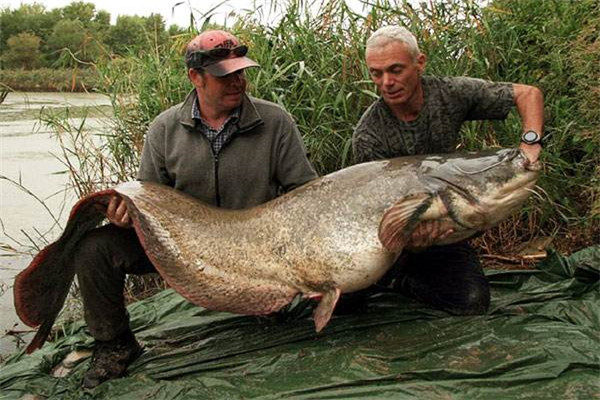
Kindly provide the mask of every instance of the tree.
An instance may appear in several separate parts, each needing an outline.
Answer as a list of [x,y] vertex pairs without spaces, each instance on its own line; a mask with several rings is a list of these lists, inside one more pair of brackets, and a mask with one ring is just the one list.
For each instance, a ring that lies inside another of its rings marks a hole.
[[111,27],[108,35],[107,42],[114,54],[125,55],[130,50],[135,50],[147,47],[144,22],[144,19],[138,16],[128,16],[124,15],[118,17],[115,25]]
[[64,19],[80,21],[85,27],[89,26],[95,14],[95,5],[92,3],[80,2],[73,2],[66,6],[62,8],[62,14]]
[[103,10],[99,10],[94,17],[89,27],[88,31],[95,39],[98,43],[102,45],[106,43],[111,28],[110,21],[110,13]]
[[162,15],[153,13],[149,16],[144,18],[144,23],[146,36],[150,39],[150,43],[157,45],[161,45],[167,42],[168,38],[168,33],[164,30],[166,25]]
[[62,66],[72,66],[79,61],[90,62],[95,60],[99,54],[98,44],[88,30],[84,28],[82,22],[75,20],[62,20],[56,24],[52,33],[48,39],[48,48],[54,52],[54,59]]
[[110,20],[111,16],[109,12],[103,10],[99,10],[94,17],[91,24],[93,28],[96,32],[108,33],[110,26]]
[[40,38],[42,49],[46,39],[52,31],[53,26],[57,23],[60,18],[60,13],[57,9],[47,12],[44,6],[36,3],[29,5],[25,4],[14,10],[10,10],[9,8],[5,8],[0,11],[0,55],[6,48],[8,38],[16,35],[22,32],[29,32]]
[[169,26],[168,32],[168,36],[171,37],[178,35],[180,35],[185,34],[189,32],[187,28],[183,28],[177,25],[173,24]]
[[32,69],[38,66],[40,62],[40,46],[41,38],[29,32],[22,32],[8,38],[7,43],[7,48],[2,57],[3,60],[7,67],[16,68]]

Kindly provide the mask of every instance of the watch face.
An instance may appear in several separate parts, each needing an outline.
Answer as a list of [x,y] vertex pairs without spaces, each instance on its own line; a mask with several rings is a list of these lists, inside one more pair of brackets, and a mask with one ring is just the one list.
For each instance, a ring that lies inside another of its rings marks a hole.
[[535,142],[539,139],[539,135],[536,132],[532,131],[527,131],[523,136],[523,140],[527,143],[531,143]]

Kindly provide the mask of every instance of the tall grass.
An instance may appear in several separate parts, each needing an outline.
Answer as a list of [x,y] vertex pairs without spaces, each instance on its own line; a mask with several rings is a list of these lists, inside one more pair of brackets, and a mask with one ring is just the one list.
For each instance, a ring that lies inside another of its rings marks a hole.
[[[364,61],[364,42],[371,32],[386,24],[402,24],[414,32],[428,58],[427,72],[436,75],[460,75],[536,85],[545,92],[547,141],[543,152],[544,174],[539,183],[542,189],[525,212],[483,238],[500,246],[539,235],[560,236],[567,239],[557,244],[566,250],[596,242],[600,233],[600,125],[600,40],[597,28],[600,24],[600,6],[596,0],[564,1],[503,0],[493,1],[484,7],[473,1],[422,2],[419,9],[405,1],[376,0],[366,3],[364,11],[357,13],[340,0],[311,3],[300,0],[271,2],[271,8],[283,11],[280,21],[269,26],[262,24],[254,12],[242,12],[233,26],[228,27],[250,46],[250,55],[263,67],[248,70],[251,94],[282,105],[294,116],[302,133],[312,161],[320,173],[324,174],[351,164],[351,137],[353,128],[368,105],[377,97],[374,86],[369,80]],[[189,34],[174,37],[166,47],[151,46],[145,55],[128,57],[97,66],[103,89],[111,98],[115,107],[114,130],[106,139],[107,152],[101,153],[115,166],[112,176],[91,177],[83,163],[72,179],[97,182],[96,188],[134,177],[145,132],[152,119],[161,111],[181,101],[191,87],[185,75],[183,56],[185,43],[197,33],[191,28]],[[475,122],[467,124],[463,130],[462,149],[477,150],[493,146],[516,146],[522,129],[515,110],[505,122]],[[200,21],[204,27],[209,21]]]

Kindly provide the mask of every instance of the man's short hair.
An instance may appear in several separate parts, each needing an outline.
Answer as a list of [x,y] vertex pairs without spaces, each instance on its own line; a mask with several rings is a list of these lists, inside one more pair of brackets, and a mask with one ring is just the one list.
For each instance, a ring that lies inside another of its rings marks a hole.
[[394,25],[381,28],[371,34],[366,43],[366,48],[367,50],[371,48],[382,47],[392,42],[400,42],[405,44],[415,60],[420,53],[420,52],[416,38],[409,30],[404,27]]

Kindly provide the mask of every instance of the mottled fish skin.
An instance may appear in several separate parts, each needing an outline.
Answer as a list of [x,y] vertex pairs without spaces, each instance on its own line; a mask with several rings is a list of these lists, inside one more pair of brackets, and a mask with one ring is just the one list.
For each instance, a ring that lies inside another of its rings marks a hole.
[[102,214],[95,205],[104,204],[116,193],[125,199],[137,233],[148,256],[168,284],[193,303],[209,309],[245,314],[266,314],[279,310],[299,294],[321,300],[315,311],[315,326],[319,331],[327,324],[340,294],[359,290],[375,283],[391,266],[408,243],[412,232],[418,225],[437,221],[454,230],[453,234],[434,244],[446,244],[462,240],[495,225],[521,206],[535,183],[540,167],[538,163],[531,165],[519,149],[506,149],[488,153],[458,154],[409,157],[359,164],[322,177],[263,205],[248,210],[228,210],[211,207],[179,191],[152,182],[129,182],[84,198],[77,203],[64,233],[58,241],[41,252],[15,282],[15,303],[20,319],[32,326],[43,326],[27,351],[32,351],[43,343],[64,300],[58,292],[52,305],[42,305],[40,277],[57,277],[70,285],[73,270],[68,265],[69,253],[80,236],[100,221]]

